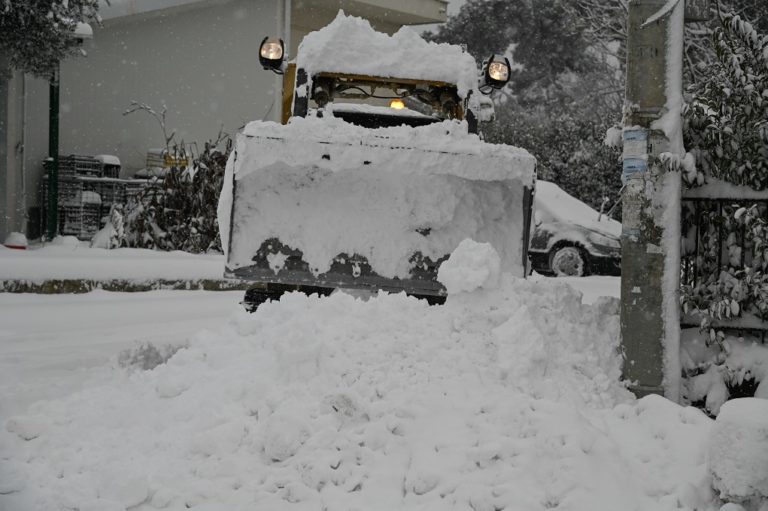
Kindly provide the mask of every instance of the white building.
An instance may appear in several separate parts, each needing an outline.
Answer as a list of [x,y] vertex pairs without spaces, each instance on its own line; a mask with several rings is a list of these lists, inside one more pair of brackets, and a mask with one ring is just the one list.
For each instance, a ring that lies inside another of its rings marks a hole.
[[[303,35],[329,23],[341,8],[347,13],[367,18],[376,29],[392,33],[402,26],[445,22],[447,0],[111,0],[111,5],[102,5],[103,26],[94,26],[93,39],[84,44],[88,56],[71,58],[61,63],[60,154],[112,154],[120,158],[125,176],[144,166],[147,149],[164,146],[163,134],[156,120],[144,112],[122,115],[133,100],[158,108],[167,107],[166,127],[175,131],[176,140],[201,144],[216,137],[220,129],[232,134],[252,119],[280,119],[281,79],[259,68],[257,48],[265,35],[278,35],[284,39],[291,57]],[[0,243],[10,231],[22,230],[26,208],[28,236],[39,237],[40,191],[43,161],[48,155],[48,82],[14,72],[10,80],[0,79]]]

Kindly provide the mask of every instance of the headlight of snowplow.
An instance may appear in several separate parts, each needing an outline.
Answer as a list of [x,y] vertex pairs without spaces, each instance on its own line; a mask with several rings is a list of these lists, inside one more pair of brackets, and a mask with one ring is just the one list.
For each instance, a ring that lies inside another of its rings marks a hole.
[[506,85],[510,78],[510,64],[508,58],[498,55],[493,55],[488,60],[484,71],[485,85],[498,89]]
[[606,236],[593,232],[588,235],[588,239],[594,244],[613,249],[618,250],[621,248],[620,241],[614,238]]
[[263,68],[267,70],[280,71],[283,62],[284,54],[284,44],[282,39],[277,39],[265,37],[260,46],[259,55],[259,61]]

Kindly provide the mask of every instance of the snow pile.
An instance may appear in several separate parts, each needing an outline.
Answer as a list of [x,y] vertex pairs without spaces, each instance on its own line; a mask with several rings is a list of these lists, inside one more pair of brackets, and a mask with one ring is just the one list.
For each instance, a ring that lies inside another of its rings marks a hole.
[[446,306],[434,307],[403,295],[379,295],[365,302],[342,293],[323,298],[290,294],[250,315],[240,311],[216,332],[201,332],[165,364],[148,371],[115,369],[113,379],[60,400],[38,403],[6,422],[0,432],[0,508],[9,509],[291,509],[542,509],[558,507],[591,511],[623,509],[628,501],[640,510],[711,509],[703,447],[711,421],[699,412],[652,397],[634,403],[619,383],[617,302],[611,299],[584,306],[577,292],[557,281],[531,282],[504,277],[498,288],[449,296]]
[[456,85],[460,97],[465,98],[469,91],[477,87],[478,67],[473,57],[455,45],[428,42],[421,38],[415,30],[405,26],[391,36],[374,30],[366,19],[346,15],[340,11],[335,20],[325,27],[305,36],[299,46],[296,58],[297,67],[306,70],[310,76],[322,72],[348,73],[389,78],[404,78],[444,82]]
[[440,267],[438,273],[438,279],[445,287],[449,294],[474,291],[479,288],[492,288],[498,285],[500,274],[500,259],[498,254],[490,244],[484,243],[477,243],[470,239],[466,239],[461,242],[451,255]]
[[740,502],[755,498],[768,500],[768,400],[755,398],[743,398],[729,401],[722,406],[711,434],[711,445],[709,453],[709,466],[712,474],[714,487],[720,492],[721,498]]
[[124,248],[110,250],[90,247],[88,242],[81,242],[72,236],[56,237],[52,242],[45,245],[32,245],[26,250],[13,250],[0,245],[0,280],[24,280],[36,282],[52,279],[80,279],[99,280],[122,279],[138,280],[159,279],[209,279],[216,280],[222,278],[224,258],[221,254],[194,254],[178,251],[166,252],[142,249]]
[[379,129],[362,129],[334,118],[293,119],[288,126],[259,122],[250,123],[238,140],[228,168],[219,209],[220,232],[228,232],[234,178],[234,207],[229,245],[228,269],[252,265],[252,258],[263,242],[274,237],[289,247],[300,250],[313,273],[325,273],[339,254],[356,254],[366,257],[376,273],[387,278],[409,278],[411,255],[418,252],[434,261],[452,252],[466,237],[491,244],[499,253],[504,271],[522,275],[523,187],[534,185],[535,160],[527,151],[509,146],[487,144],[467,132],[466,124],[449,121],[415,128],[405,126]]
[[287,166],[310,165],[329,172],[339,172],[352,165],[362,167],[365,161],[370,161],[366,165],[380,166],[379,172],[394,173],[401,171],[417,174],[440,175],[445,174],[467,179],[489,180],[517,180],[526,185],[533,185],[536,160],[527,150],[513,146],[488,143],[481,140],[478,135],[469,133],[467,123],[451,120],[415,127],[401,126],[372,129],[359,127],[332,116],[321,117],[293,117],[287,125],[266,121],[254,121],[247,124],[238,140],[238,152],[235,178],[239,180],[251,174],[280,163]]
[[19,249],[26,249],[28,246],[28,241],[26,237],[23,233],[17,232],[12,232],[7,235],[5,240],[3,244],[8,248]]

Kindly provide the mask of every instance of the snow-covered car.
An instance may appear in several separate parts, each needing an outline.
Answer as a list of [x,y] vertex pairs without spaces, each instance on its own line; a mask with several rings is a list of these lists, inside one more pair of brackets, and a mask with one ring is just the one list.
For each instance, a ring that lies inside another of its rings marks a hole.
[[535,228],[529,248],[529,256],[532,269],[540,273],[561,276],[582,276],[590,274],[616,275],[620,274],[621,252],[620,240],[622,224],[601,214],[586,204],[570,195],[553,183],[539,180],[536,185],[535,204]]

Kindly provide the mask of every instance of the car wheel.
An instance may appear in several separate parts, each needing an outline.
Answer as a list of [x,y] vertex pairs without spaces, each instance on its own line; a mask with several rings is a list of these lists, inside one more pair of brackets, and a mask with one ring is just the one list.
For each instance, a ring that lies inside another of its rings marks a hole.
[[584,257],[580,250],[574,246],[566,246],[555,249],[552,253],[550,264],[552,270],[556,276],[575,276],[580,277],[586,275],[586,262]]

